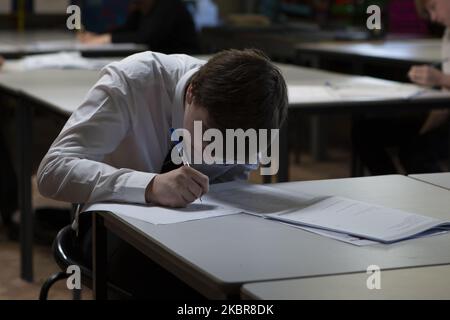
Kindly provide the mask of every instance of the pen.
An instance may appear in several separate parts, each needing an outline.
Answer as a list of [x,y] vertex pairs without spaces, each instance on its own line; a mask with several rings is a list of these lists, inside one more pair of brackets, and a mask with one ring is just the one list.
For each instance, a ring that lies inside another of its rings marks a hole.
[[[182,142],[178,141],[177,140],[177,144],[175,146],[177,149],[178,153],[180,156],[182,160],[184,166],[191,167],[189,162],[187,158],[183,149]],[[174,131],[174,130],[172,127],[170,130],[170,135],[172,135]],[[202,200],[201,195],[199,198],[202,203]]]

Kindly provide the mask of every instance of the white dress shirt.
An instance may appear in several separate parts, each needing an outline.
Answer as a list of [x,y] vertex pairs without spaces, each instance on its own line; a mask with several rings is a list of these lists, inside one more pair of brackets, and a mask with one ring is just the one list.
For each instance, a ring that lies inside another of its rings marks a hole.
[[[170,128],[181,128],[183,124],[185,91],[190,79],[205,62],[187,55],[166,55],[153,52],[146,52],[131,56],[119,62],[115,62],[102,69],[100,79],[90,91],[82,104],[72,115],[42,161],[38,171],[38,184],[40,192],[45,196],[62,201],[77,203],[112,201],[145,204],[145,189],[155,175],[160,172],[164,160],[172,145],[169,134]],[[210,182],[225,181],[248,178],[248,172],[256,166],[229,165],[194,165],[192,166],[210,177]]]

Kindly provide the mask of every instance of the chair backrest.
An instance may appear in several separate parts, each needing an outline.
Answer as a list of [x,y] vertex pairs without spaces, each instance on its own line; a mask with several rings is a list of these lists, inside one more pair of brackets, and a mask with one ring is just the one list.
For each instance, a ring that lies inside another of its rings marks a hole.
[[53,246],[53,253],[55,260],[58,265],[63,271],[68,269],[67,268],[72,265],[76,265],[79,266],[84,280],[88,280],[88,282],[92,282],[92,271],[90,267],[83,261],[82,255],[79,247],[76,243],[76,234],[70,225],[68,225],[59,231],[54,241]]
[[[76,232],[73,230],[70,224],[59,231],[53,243],[53,247],[52,248],[55,261],[62,270],[62,271],[66,271],[69,266],[74,265],[79,266],[81,273],[81,280],[82,284],[92,289],[93,273],[89,263],[83,259],[80,245],[77,244]],[[131,294],[108,281],[108,292],[113,294],[115,298],[131,299]]]

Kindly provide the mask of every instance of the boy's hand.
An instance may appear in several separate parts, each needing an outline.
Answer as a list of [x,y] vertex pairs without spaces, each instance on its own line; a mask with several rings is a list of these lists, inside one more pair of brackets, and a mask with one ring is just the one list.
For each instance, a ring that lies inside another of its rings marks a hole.
[[209,191],[209,179],[207,176],[192,168],[187,166],[182,166],[182,167],[164,174],[162,174],[155,176],[146,189],[146,202],[169,207],[185,207]]
[[100,45],[107,44],[111,43],[111,35],[109,34],[97,34],[90,32],[82,32],[77,34],[77,37],[78,41],[84,44]]
[[413,66],[409,72],[408,75],[411,81],[417,84],[427,86],[442,86],[443,74],[441,71],[433,67],[426,65],[422,66]]

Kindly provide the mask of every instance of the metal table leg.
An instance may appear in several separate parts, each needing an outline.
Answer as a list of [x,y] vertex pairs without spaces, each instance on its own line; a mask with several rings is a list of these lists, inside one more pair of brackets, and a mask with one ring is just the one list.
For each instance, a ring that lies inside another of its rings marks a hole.
[[20,216],[20,239],[21,261],[21,278],[29,282],[33,282],[33,220],[31,183],[32,171],[32,120],[33,108],[26,105],[19,97],[16,112],[17,142],[18,176],[19,200]]
[[92,249],[93,257],[93,292],[95,300],[107,300],[107,232],[104,223],[104,219],[100,213],[93,212],[92,235],[93,239],[92,243],[93,247]]
[[288,126],[287,121],[280,130],[279,137],[279,144],[280,148],[279,153],[279,165],[278,178],[278,182],[285,182],[289,181],[289,153],[288,130]]

